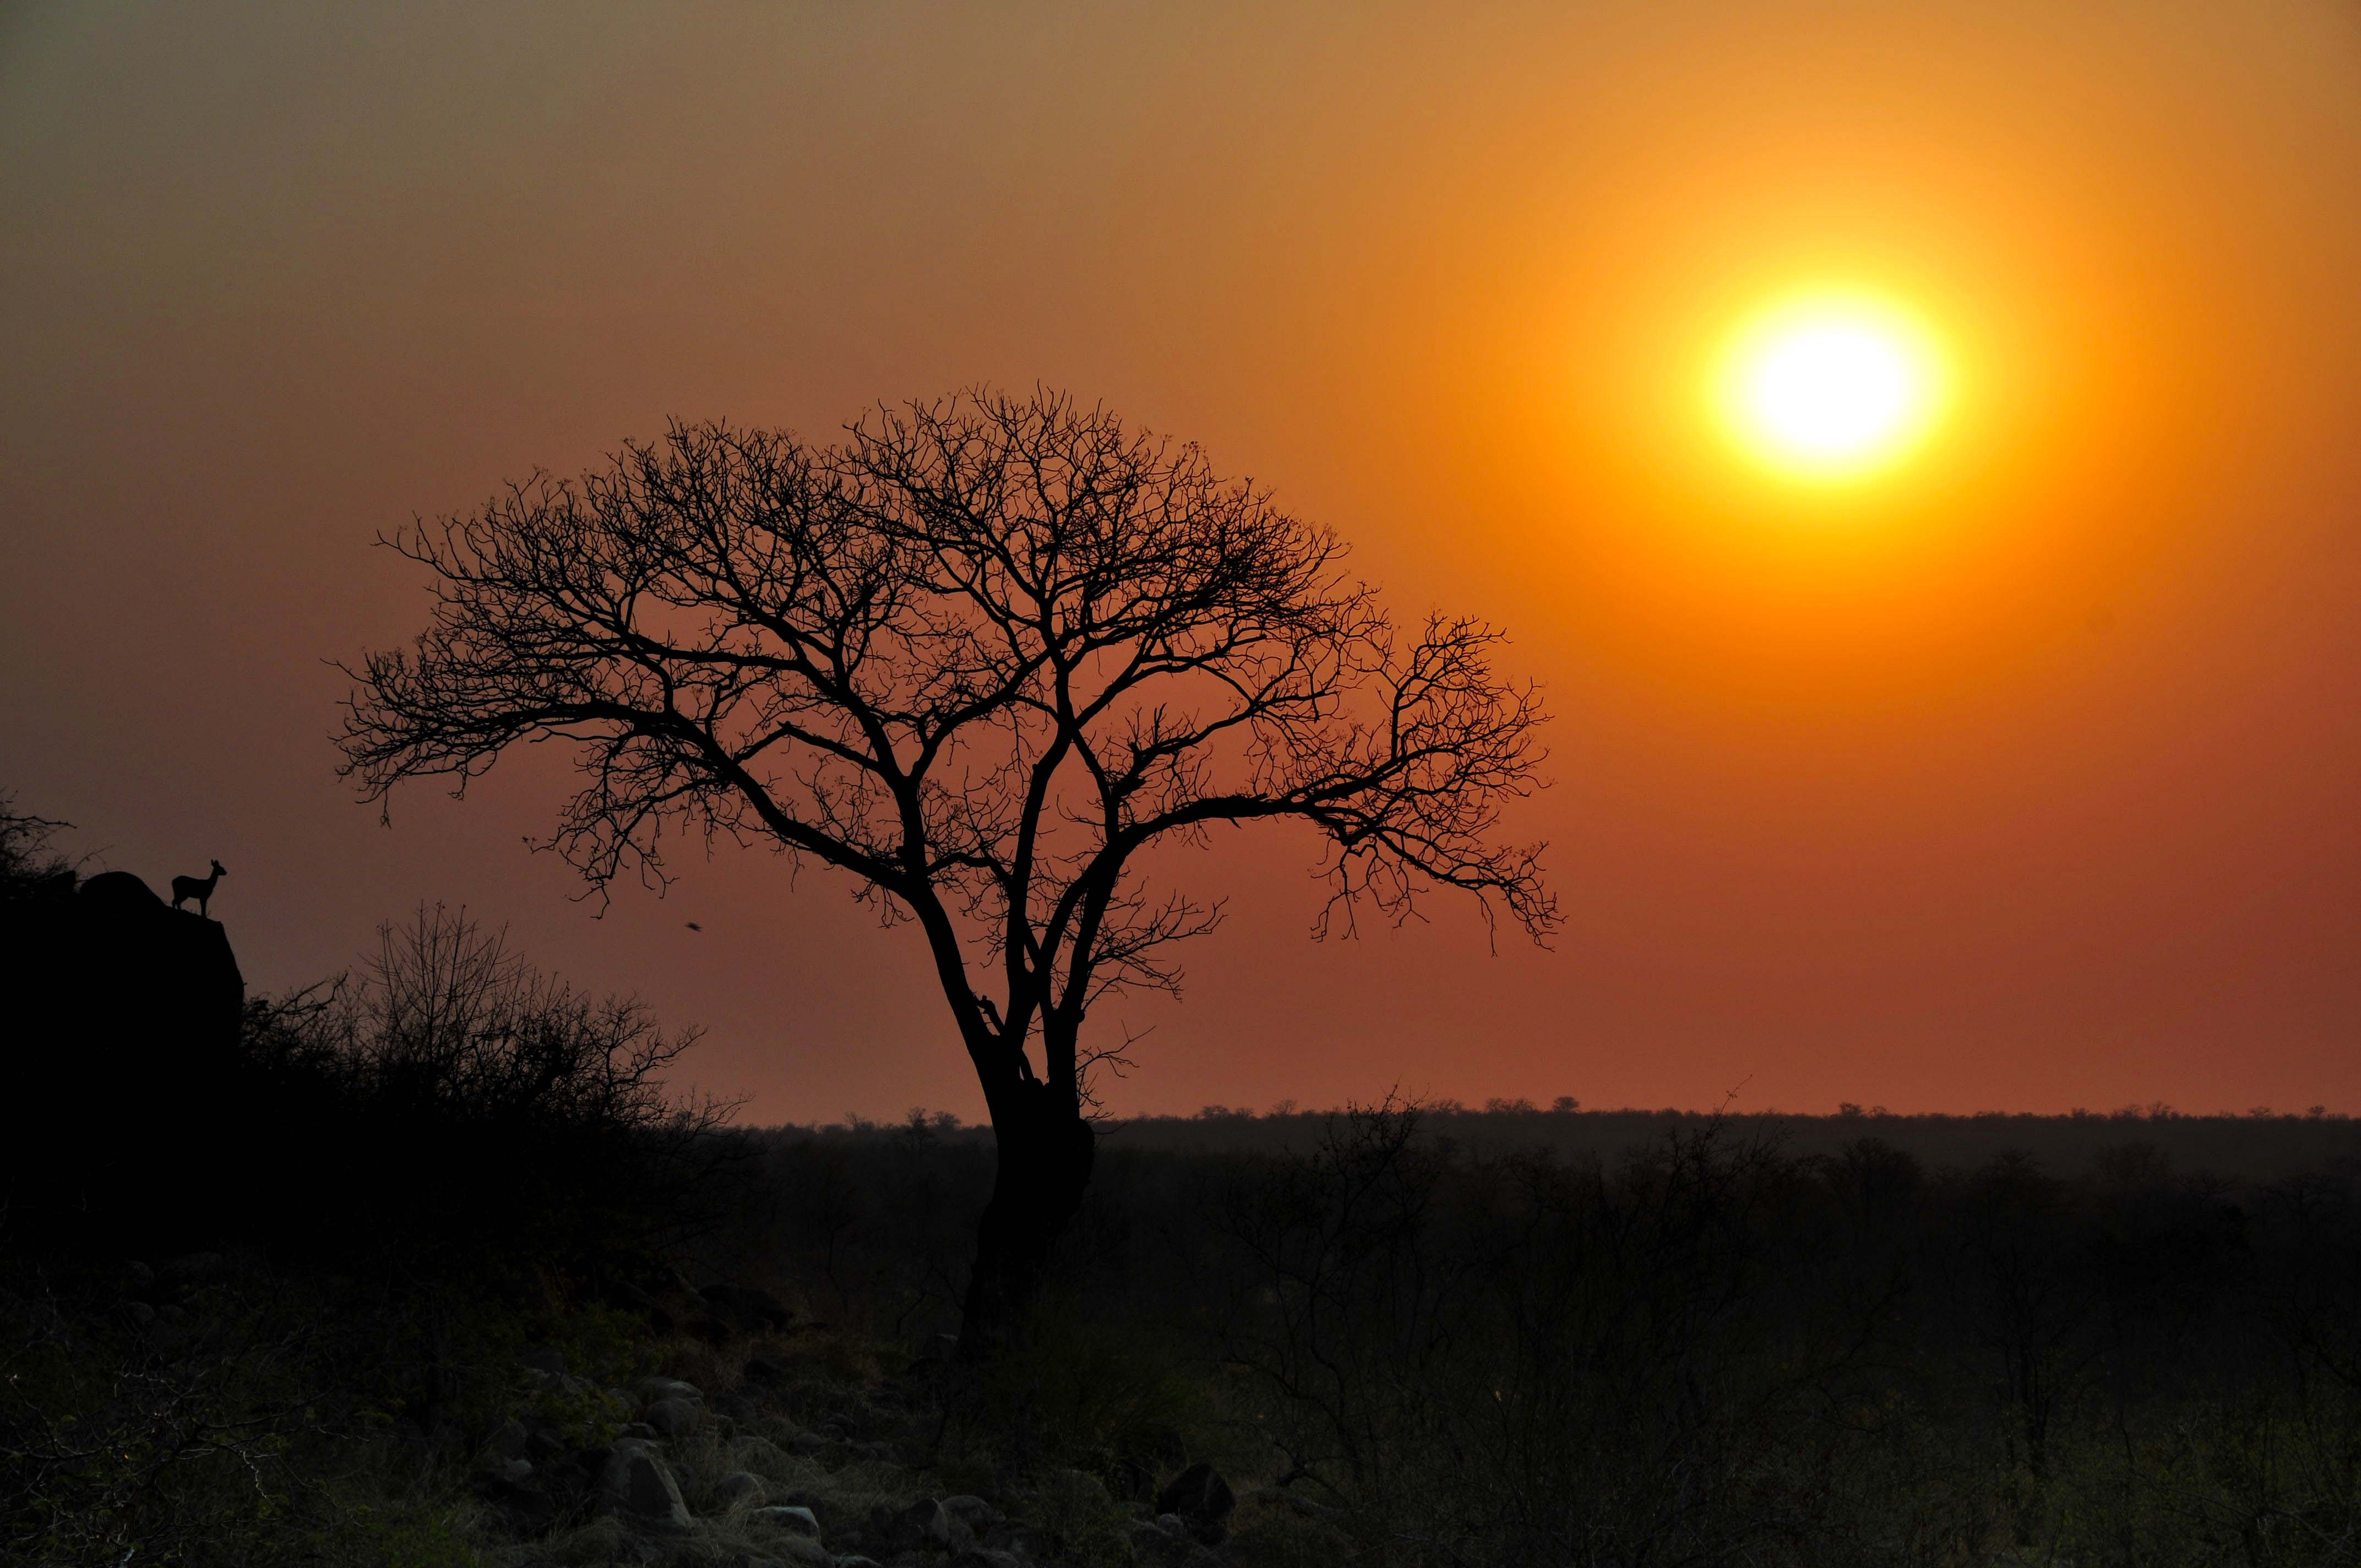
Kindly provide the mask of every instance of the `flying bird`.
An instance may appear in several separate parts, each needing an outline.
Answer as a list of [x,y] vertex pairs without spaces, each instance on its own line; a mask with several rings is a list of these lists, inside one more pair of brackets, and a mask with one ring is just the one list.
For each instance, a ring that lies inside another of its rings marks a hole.
[[695,921],[685,922],[686,928],[692,931],[701,932],[703,928],[700,924]]

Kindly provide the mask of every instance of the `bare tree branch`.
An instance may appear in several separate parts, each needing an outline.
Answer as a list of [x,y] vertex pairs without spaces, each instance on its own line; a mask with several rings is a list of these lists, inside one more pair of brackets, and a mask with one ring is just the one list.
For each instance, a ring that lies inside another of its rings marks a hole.
[[1222,906],[1150,883],[1145,851],[1250,822],[1293,819],[1323,835],[1331,896],[1317,930],[1346,929],[1364,905],[1400,922],[1434,888],[1456,889],[1542,941],[1559,918],[1533,847],[1499,840],[1502,805],[1540,786],[1539,695],[1495,673],[1501,635],[1479,620],[1435,616],[1406,633],[1349,573],[1336,536],[1282,510],[1255,485],[1220,478],[1200,449],[1127,430],[1113,414],[1046,391],[1026,399],[983,391],[873,411],[831,449],[719,424],[682,424],[575,481],[538,474],[468,515],[414,524],[387,543],[434,577],[434,618],[412,649],[369,654],[356,670],[342,734],[346,773],[375,802],[409,778],[448,777],[458,794],[514,744],[555,741],[574,748],[582,780],[547,843],[599,890],[627,870],[660,881],[666,830],[762,839],[848,872],[885,918],[917,921],[996,1115],[1011,1085],[1035,1080],[1030,1045],[1059,1102],[1078,1111],[1091,1054],[1077,1043],[1092,1006],[1126,989],[1178,991],[1174,946],[1217,925]]

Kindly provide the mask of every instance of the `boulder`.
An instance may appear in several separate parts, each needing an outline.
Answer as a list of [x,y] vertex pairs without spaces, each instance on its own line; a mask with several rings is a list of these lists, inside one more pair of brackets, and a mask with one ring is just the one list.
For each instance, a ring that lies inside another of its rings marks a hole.
[[509,1484],[522,1485],[532,1477],[535,1467],[523,1458],[505,1458],[489,1453],[479,1457],[478,1469],[481,1474]]
[[650,1376],[639,1380],[633,1387],[634,1393],[643,1405],[668,1399],[680,1398],[701,1403],[704,1396],[701,1390],[694,1385],[678,1379],[660,1376]]
[[1127,1529],[1135,1560],[1145,1564],[1164,1564],[1177,1562],[1180,1555],[1192,1545],[1180,1530],[1168,1530],[1156,1521],[1134,1520]]
[[653,1401],[642,1413],[643,1422],[668,1440],[684,1437],[696,1429],[706,1417],[701,1403],[686,1398],[673,1398]]
[[661,1532],[687,1534],[694,1521],[685,1504],[675,1477],[652,1442],[623,1438],[611,1445],[598,1476],[598,1502],[602,1511],[614,1513],[631,1524]]
[[873,1536],[885,1542],[895,1552],[913,1550],[959,1552],[975,1544],[969,1528],[934,1498],[921,1498],[895,1511],[880,1503],[871,1510],[871,1530]]
[[817,1516],[810,1508],[801,1506],[770,1505],[752,1508],[744,1516],[743,1522],[783,1533],[814,1541],[821,1539],[822,1530]]
[[1235,1496],[1228,1482],[1211,1465],[1202,1462],[1189,1465],[1159,1492],[1154,1505],[1159,1515],[1178,1516],[1192,1538],[1207,1546],[1219,1545],[1228,1535],[1228,1519],[1235,1507]]
[[743,1508],[761,1505],[765,1499],[765,1485],[762,1478],[747,1471],[735,1471],[723,1475],[714,1486],[712,1496],[715,1510],[727,1513]]
[[980,1535],[993,1525],[1000,1522],[1003,1517],[999,1510],[983,1497],[971,1495],[956,1495],[940,1499],[942,1508],[958,1519],[972,1531]]

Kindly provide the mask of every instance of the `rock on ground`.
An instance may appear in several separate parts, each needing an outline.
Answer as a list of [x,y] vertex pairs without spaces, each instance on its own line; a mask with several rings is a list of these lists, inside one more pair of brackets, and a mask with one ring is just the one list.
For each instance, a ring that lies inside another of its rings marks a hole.
[[880,1504],[871,1511],[872,1538],[886,1543],[892,1551],[929,1550],[957,1552],[975,1544],[970,1528],[935,1498],[921,1498],[896,1511]]
[[957,1495],[941,1499],[941,1507],[978,1535],[1003,1519],[1002,1513],[983,1498],[971,1495]]
[[770,1505],[752,1509],[745,1517],[745,1522],[811,1540],[819,1540],[823,1531],[815,1513],[808,1506]]
[[668,1398],[651,1402],[642,1413],[642,1420],[657,1432],[667,1438],[679,1438],[695,1430],[703,1420],[705,1413],[700,1402],[680,1398]]
[[675,1475],[652,1443],[626,1439],[613,1444],[598,1478],[600,1504],[633,1523],[672,1533],[687,1533],[695,1523],[684,1502]]
[[712,1496],[716,1511],[727,1512],[744,1507],[760,1506],[765,1499],[766,1486],[762,1478],[749,1472],[741,1470],[726,1474],[714,1486]]
[[1211,1465],[1202,1462],[1189,1465],[1159,1492],[1154,1504],[1159,1516],[1178,1516],[1191,1536],[1205,1545],[1218,1545],[1228,1536],[1228,1519],[1235,1507],[1235,1496],[1228,1482]]

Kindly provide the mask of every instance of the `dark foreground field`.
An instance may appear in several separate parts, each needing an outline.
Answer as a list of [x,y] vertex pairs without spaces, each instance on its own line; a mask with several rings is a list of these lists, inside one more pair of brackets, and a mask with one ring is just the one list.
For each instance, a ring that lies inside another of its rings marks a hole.
[[346,1018],[252,1007],[236,1062],[168,1191],[83,1182],[93,1206],[60,1223],[58,1182],[13,1208],[0,1316],[0,1486],[7,1560],[38,1563],[1212,1563],[2321,1564],[2354,1562],[2361,1520],[2361,1136],[2333,1118],[1771,1118],[1379,1109],[1110,1126],[1093,1190],[1029,1339],[990,1366],[947,1356],[991,1152],[982,1134],[918,1116],[903,1125],[740,1131],[646,1102],[556,1105],[489,1058],[421,1062]]

